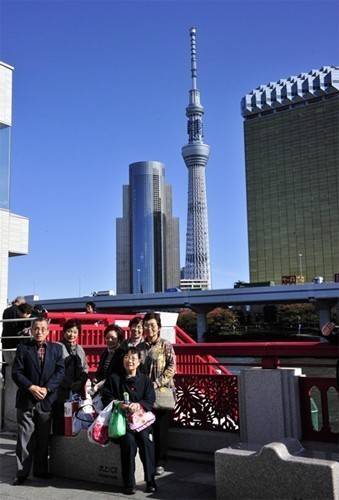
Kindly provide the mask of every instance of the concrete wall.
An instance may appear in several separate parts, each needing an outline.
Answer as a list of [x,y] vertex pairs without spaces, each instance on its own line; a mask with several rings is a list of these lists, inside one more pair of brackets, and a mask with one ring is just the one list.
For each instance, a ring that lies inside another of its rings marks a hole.
[[215,455],[215,469],[217,500],[238,500],[242,499],[251,500],[331,500],[339,500],[339,463],[332,461],[304,457],[290,453],[286,445],[281,442],[275,442],[264,446],[259,452],[255,452],[242,449],[222,449],[217,451]]
[[0,97],[0,122],[10,126],[12,125],[12,76],[13,68],[10,66],[0,61],[0,90],[1,88]]
[[[9,256],[28,254],[28,243],[29,221],[27,218],[12,213],[5,209],[0,209],[0,315],[7,305],[8,291],[8,260]],[[21,293],[18,290],[18,295]]]

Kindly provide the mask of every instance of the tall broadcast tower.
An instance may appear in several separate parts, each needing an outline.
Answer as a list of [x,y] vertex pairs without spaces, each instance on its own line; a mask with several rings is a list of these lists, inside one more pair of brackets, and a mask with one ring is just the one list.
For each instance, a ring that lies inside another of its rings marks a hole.
[[211,287],[210,259],[209,254],[208,218],[205,173],[205,169],[209,156],[210,149],[209,145],[205,144],[203,138],[203,127],[202,118],[204,113],[204,109],[200,102],[200,92],[197,88],[196,31],[195,27],[190,28],[191,48],[191,69],[192,87],[189,93],[189,104],[186,109],[186,115],[188,119],[188,144],[182,148],[182,155],[188,170],[188,201],[186,247],[186,259],[184,275],[185,279],[194,280],[202,280],[207,288]]

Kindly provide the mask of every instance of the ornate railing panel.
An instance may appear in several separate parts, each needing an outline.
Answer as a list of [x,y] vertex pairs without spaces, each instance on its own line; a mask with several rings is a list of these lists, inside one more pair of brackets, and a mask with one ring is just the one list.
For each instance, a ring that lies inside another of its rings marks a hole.
[[339,390],[335,379],[327,378],[299,377],[302,430],[304,439],[315,441],[320,441],[339,442]]
[[173,414],[172,426],[193,429],[238,432],[239,428],[238,384],[237,377],[232,375],[176,375],[175,379],[177,399],[177,404]]

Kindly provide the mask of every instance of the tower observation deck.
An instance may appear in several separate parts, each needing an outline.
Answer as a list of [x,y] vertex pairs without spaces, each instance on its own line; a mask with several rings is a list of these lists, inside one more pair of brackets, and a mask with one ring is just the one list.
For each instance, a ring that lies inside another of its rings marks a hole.
[[205,174],[205,169],[209,156],[210,146],[204,143],[203,128],[203,119],[204,109],[200,102],[200,92],[197,87],[197,68],[196,45],[196,28],[190,28],[191,50],[191,73],[192,87],[189,91],[189,103],[186,109],[186,115],[188,119],[188,144],[182,148],[182,155],[188,170],[188,200],[186,246],[186,258],[184,275],[185,279],[200,280],[206,280],[210,289],[211,283],[209,247],[208,222],[208,217]]

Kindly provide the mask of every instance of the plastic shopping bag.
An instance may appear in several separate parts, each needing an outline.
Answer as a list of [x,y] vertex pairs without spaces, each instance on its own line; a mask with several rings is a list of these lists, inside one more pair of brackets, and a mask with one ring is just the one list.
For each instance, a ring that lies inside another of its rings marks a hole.
[[119,401],[115,401],[113,407],[111,416],[109,422],[108,433],[109,437],[114,439],[122,437],[126,434],[126,419],[125,415],[123,411],[120,407]]
[[109,422],[112,411],[113,401],[103,409],[95,419],[93,423],[89,427],[87,432],[89,441],[95,444],[99,444],[101,446],[106,446],[109,444],[108,427]]

